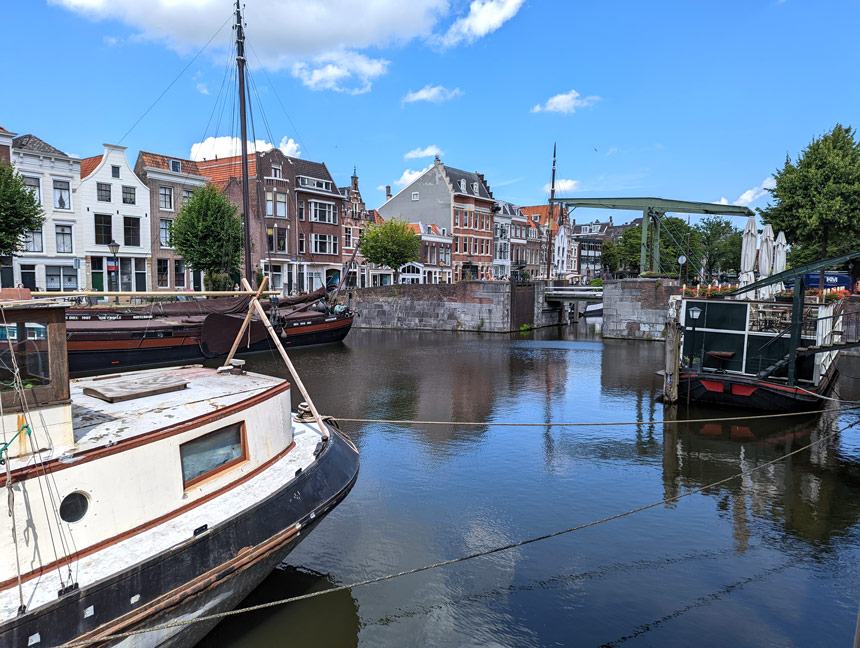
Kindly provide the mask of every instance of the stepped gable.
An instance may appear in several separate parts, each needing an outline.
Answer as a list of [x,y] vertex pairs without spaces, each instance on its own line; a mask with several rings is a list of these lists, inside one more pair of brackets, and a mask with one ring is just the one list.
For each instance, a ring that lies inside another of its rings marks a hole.
[[[196,161],[181,158],[173,156],[167,156],[150,152],[140,151],[140,156],[143,162],[144,166],[154,168],[170,171],[170,161],[179,161],[181,164],[181,173],[191,175],[196,175],[200,176],[204,175],[199,168]],[[239,167],[241,176],[241,165]]]
[[[13,138],[13,149],[25,150],[57,156],[69,157],[66,153],[50,145],[39,138],[31,134],[27,134]],[[9,132],[4,129],[0,127],[5,132]]]
[[85,178],[91,174],[99,165],[103,157],[103,155],[96,156],[85,158],[81,160],[81,179]]
[[[196,163],[199,172],[198,175],[209,178],[215,184],[221,186],[226,185],[231,178],[242,178],[242,155],[236,156],[198,161]],[[257,158],[256,154],[250,154],[247,156],[249,177],[256,177],[257,169]]]

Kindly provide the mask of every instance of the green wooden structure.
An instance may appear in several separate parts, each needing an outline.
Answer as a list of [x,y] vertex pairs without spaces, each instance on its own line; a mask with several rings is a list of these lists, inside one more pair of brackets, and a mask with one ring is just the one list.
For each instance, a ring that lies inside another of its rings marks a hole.
[[[732,216],[751,216],[754,212],[747,207],[690,201],[674,200],[650,197],[634,197],[630,198],[555,198],[550,201],[572,207],[576,207],[641,211],[643,215],[640,257],[640,271],[659,270],[658,263],[660,252],[659,246],[661,219],[666,213],[681,213]],[[653,249],[649,249],[649,226],[652,221],[654,226]]]

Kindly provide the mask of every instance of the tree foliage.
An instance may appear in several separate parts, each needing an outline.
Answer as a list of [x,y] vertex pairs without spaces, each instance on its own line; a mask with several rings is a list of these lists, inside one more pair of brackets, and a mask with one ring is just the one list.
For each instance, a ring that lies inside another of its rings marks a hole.
[[792,246],[791,259],[792,264],[806,263],[860,249],[860,231],[857,226],[860,209],[860,144],[856,141],[854,129],[837,124],[831,132],[814,139],[800,154],[795,163],[787,156],[784,166],[775,173],[775,186],[770,190],[773,202],[759,212],[764,222],[772,225],[775,231],[783,230],[788,243]]
[[[683,270],[679,267],[678,258],[683,255],[688,257],[689,272],[692,278],[698,271],[698,263],[702,256],[702,247],[700,233],[680,218],[663,216],[661,220],[660,237],[660,255],[657,271],[673,275],[687,271],[686,266]],[[641,233],[641,224],[624,230],[618,245],[619,262],[624,269],[633,272],[640,272],[651,268],[640,268]],[[649,228],[649,236],[653,236],[654,225]]]
[[706,278],[711,279],[721,272],[739,268],[742,239],[742,232],[731,224],[730,220],[717,216],[709,216],[702,219],[695,227],[701,243],[702,261]]
[[365,230],[361,240],[360,247],[362,255],[369,261],[378,265],[387,266],[395,270],[395,282],[399,282],[399,268],[407,262],[418,260],[421,242],[420,236],[416,234],[404,220],[395,218],[383,223],[372,225]]
[[614,273],[618,270],[619,264],[619,252],[618,247],[612,240],[607,240],[602,243],[601,260],[602,265],[607,268],[610,273]]
[[0,256],[6,256],[22,250],[27,232],[39,228],[43,224],[45,216],[40,203],[33,191],[25,185],[22,176],[15,171],[12,166],[0,161]]
[[243,239],[243,226],[236,208],[214,185],[210,184],[196,189],[173,221],[170,232],[172,245],[192,269],[205,271],[209,276],[222,278],[237,271],[242,257]]

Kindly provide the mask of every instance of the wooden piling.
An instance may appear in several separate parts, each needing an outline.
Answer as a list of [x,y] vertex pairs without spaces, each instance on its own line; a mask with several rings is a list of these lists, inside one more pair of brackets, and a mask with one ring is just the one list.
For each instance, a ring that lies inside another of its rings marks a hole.
[[664,381],[663,398],[665,403],[675,403],[678,398],[678,383],[680,371],[680,352],[682,335],[680,321],[679,323],[681,300],[672,299],[669,303],[669,311],[666,325]]

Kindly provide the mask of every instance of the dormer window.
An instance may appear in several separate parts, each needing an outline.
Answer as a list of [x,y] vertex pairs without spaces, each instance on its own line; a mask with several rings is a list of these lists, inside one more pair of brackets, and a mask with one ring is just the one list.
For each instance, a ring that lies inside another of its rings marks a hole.
[[172,172],[181,173],[181,162],[178,160],[171,160],[170,163],[170,169]]
[[461,179],[459,182],[461,192],[466,192],[466,183],[465,179]]
[[474,194],[477,195],[478,195],[479,192],[478,187],[478,183],[476,182],[474,183],[472,183],[472,189]]
[[446,236],[446,232],[447,232],[446,228],[441,228],[441,232],[442,236]]
[[539,222],[539,215],[536,214],[532,216],[533,223],[534,222],[536,223]]

